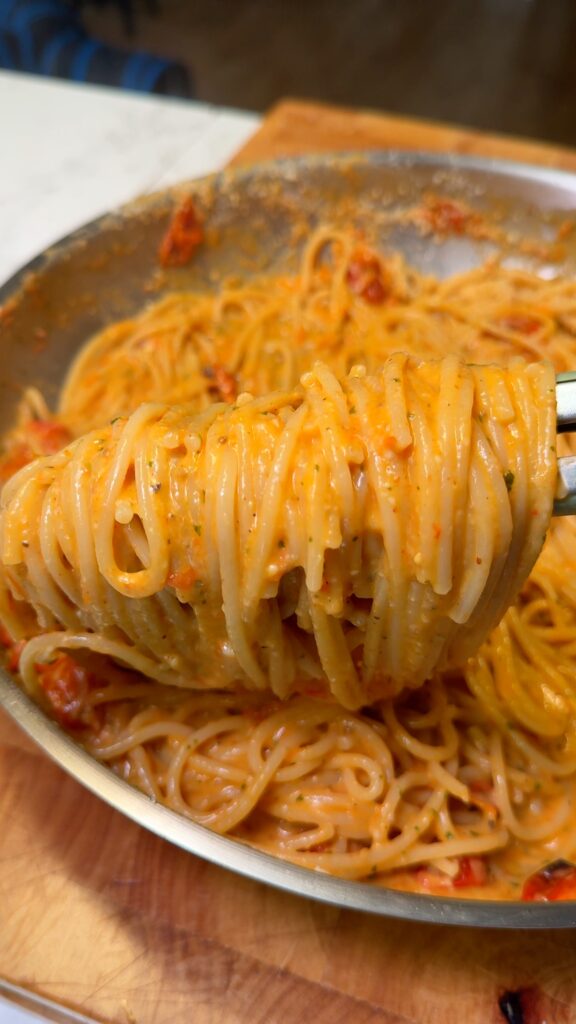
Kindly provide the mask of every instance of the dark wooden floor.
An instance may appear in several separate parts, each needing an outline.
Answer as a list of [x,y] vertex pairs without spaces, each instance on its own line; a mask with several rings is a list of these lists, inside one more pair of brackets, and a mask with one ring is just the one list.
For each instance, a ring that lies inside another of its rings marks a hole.
[[180,58],[194,73],[198,99],[262,111],[284,95],[307,97],[422,116],[576,145],[576,0],[159,0],[157,15],[150,14],[144,3],[136,4],[136,32],[130,40],[125,37],[116,9],[87,10],[86,19],[93,32],[108,41]]

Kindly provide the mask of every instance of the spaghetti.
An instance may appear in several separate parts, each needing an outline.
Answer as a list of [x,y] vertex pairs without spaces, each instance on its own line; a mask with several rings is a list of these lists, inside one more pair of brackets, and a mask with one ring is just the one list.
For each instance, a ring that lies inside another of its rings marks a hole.
[[235,687],[268,691],[284,699],[313,682],[349,709],[424,683],[438,668],[462,665],[501,618],[537,558],[548,525],[556,476],[554,375],[551,365],[512,363],[509,369],[464,367],[454,356],[432,364],[391,356],[377,376],[367,377],[362,366],[340,383],[321,363],[302,377],[302,388],[223,406],[216,404],[195,418],[186,407],[145,404],[129,417],[89,434],[60,453],[33,462],[5,485],[0,523],[0,560],[9,589],[5,625],[16,638],[34,614],[45,633],[29,642],[20,662],[24,682],[32,689],[35,663],[60,648],[87,649],[113,656],[157,681],[195,689]]
[[2,522],[3,594],[1,616],[25,684],[97,756],[156,799],[209,826],[303,864],[351,878],[379,876],[401,887],[509,897],[533,867],[576,851],[576,820],[572,808],[576,770],[576,596],[572,582],[576,547],[572,521],[554,522],[536,566],[503,619],[499,620],[542,545],[555,476],[553,376],[543,357],[561,371],[576,363],[576,285],[490,264],[443,282],[420,276],[396,256],[382,257],[353,233],[320,229],[308,243],[299,275],[221,289],[217,296],[170,295],[127,323],[113,325],[88,344],[70,370],[56,420],[48,419],[37,394],[27,396],[21,421],[6,442],[5,475],[69,435],[83,438],[21,470],[4,488]]

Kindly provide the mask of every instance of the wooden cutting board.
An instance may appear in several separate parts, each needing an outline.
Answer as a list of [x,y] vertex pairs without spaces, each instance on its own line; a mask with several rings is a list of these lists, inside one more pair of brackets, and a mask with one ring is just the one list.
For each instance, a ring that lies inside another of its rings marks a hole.
[[[576,1019],[576,932],[534,933],[482,932],[392,921],[328,907],[271,890],[203,862],[142,830],[99,801],[55,766],[6,718],[0,716],[0,992],[48,998],[52,1020],[71,1020],[64,1008],[113,1024],[475,1024],[568,1024]],[[473,153],[576,169],[576,153],[543,145],[398,118],[287,101],[276,107],[237,158],[238,162],[311,151],[390,147]]]
[[315,103],[287,100],[281,102],[270,111],[259,130],[236,155],[232,164],[246,163],[313,152],[389,149],[445,152],[510,160],[572,171],[576,171],[576,151],[531,140],[501,135],[493,135],[456,126],[395,116],[368,111],[347,109]]

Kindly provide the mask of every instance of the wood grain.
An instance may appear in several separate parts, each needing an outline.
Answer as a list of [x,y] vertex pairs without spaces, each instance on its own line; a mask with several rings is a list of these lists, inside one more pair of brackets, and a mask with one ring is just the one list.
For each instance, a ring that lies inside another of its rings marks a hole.
[[268,889],[203,862],[143,831],[88,793],[14,733],[13,727],[4,719],[0,736],[1,799],[0,962],[4,978],[113,1024],[222,1024],[249,1021],[253,1024],[293,1024],[308,1020],[322,1024],[428,1022],[485,1024],[504,1020],[497,1004],[504,991],[523,989],[531,1008],[525,1024],[561,1024],[576,1020],[576,933],[513,934],[406,924],[328,907]]
[[[501,1024],[508,1019],[498,1003],[511,991],[523,1010],[523,1024],[568,1024],[576,1021],[576,932],[510,933],[413,925],[335,909],[275,891],[198,860],[140,829],[91,795],[50,762],[6,717],[0,715],[0,987],[3,979],[109,1024],[438,1024]],[[576,169],[576,154],[547,146],[371,114],[289,102],[278,105],[237,159],[243,161],[314,150],[391,146],[489,154]]]
[[231,163],[242,164],[312,152],[385,149],[420,150],[492,157],[576,171],[576,151],[510,136],[491,134],[445,124],[380,114],[369,111],[348,109],[286,99],[275,106],[268,115],[261,128],[238,153]]

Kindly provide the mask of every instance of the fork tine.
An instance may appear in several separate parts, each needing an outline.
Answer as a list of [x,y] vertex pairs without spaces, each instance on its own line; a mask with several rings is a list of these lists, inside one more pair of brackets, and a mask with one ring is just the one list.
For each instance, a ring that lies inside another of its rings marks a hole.
[[558,459],[558,481],[556,493],[553,506],[553,516],[572,515],[576,513],[576,456],[569,456]]
[[[576,430],[576,371],[557,374],[556,385],[557,425],[558,434]],[[553,508],[553,516],[559,516],[576,514],[576,456],[569,456],[558,459],[558,477],[557,488]]]
[[556,385],[557,419],[557,431],[560,433],[571,431],[576,429],[576,371],[557,374]]

